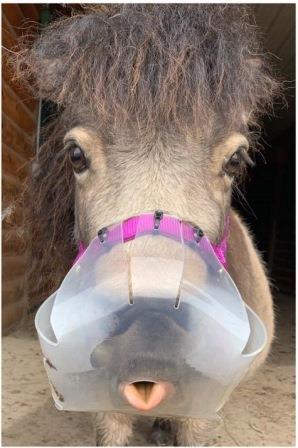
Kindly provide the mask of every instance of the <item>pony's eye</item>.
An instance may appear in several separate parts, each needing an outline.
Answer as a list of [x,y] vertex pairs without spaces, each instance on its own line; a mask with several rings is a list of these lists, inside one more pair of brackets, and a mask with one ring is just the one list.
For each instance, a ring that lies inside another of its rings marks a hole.
[[74,144],[69,147],[68,152],[69,150],[69,158],[74,170],[76,173],[80,173],[84,171],[84,170],[88,168],[88,162],[83,151],[78,145]]
[[254,163],[247,153],[247,149],[243,147],[239,147],[237,151],[233,153],[229,160],[224,162],[223,169],[223,173],[228,175],[230,177],[234,177],[242,173],[245,169],[247,165],[252,166],[254,166]]

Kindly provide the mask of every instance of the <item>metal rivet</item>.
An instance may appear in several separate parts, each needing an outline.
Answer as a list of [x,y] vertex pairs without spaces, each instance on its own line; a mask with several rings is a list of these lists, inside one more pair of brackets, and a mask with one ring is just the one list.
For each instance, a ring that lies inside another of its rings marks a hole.
[[194,228],[193,226],[194,234],[194,238],[196,242],[199,242],[200,240],[204,235],[203,231],[197,226],[195,226]]
[[160,223],[163,218],[163,211],[159,210],[156,210],[154,214],[154,230],[158,230],[160,225]]
[[106,227],[101,229],[98,232],[98,236],[101,243],[104,243],[106,241],[108,234],[108,230]]

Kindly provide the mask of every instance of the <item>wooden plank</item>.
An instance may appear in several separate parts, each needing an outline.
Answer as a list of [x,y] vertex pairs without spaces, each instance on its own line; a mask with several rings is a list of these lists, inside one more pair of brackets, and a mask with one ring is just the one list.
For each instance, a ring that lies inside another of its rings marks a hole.
[[28,157],[30,153],[30,158],[35,152],[35,140],[36,134],[31,135],[27,133],[17,124],[3,111],[2,118],[2,135],[5,143],[14,147],[25,148],[29,150]]
[[2,326],[3,334],[7,334],[12,327],[23,318],[24,315],[27,307],[26,300],[22,300],[16,303],[8,304],[9,305],[3,307],[2,316]]
[[2,178],[2,198],[5,198],[5,203],[8,204],[15,201],[17,198],[21,197],[24,188],[24,184],[19,180],[15,177],[8,173],[3,173]]
[[9,186],[14,191],[18,191],[23,189],[23,183],[15,176],[9,173],[3,173],[3,177],[2,178],[4,186],[5,184]]
[[3,109],[8,116],[16,123],[27,133],[31,136],[36,130],[36,120],[32,119],[32,118],[22,106],[21,101],[16,101],[4,84],[2,92],[2,105]]
[[37,36],[38,30],[38,24],[32,20],[24,18],[22,23],[20,25],[14,26],[7,17],[6,13],[2,13],[2,41],[4,46],[10,49],[16,48],[19,42],[19,38],[26,35],[26,40],[28,43],[32,42],[35,38],[35,33]]
[[21,255],[6,255],[2,260],[2,280],[3,282],[14,279],[17,276],[21,276],[25,274],[27,265],[26,262],[25,257]]
[[27,237],[26,233],[23,228],[15,228],[10,230],[6,230],[2,235],[2,253],[4,256],[9,254],[12,255],[22,255],[25,253],[27,246]]
[[18,154],[11,148],[4,143],[3,142],[2,149],[2,171],[9,174],[14,175],[21,181],[25,180],[29,172],[29,161],[24,161],[24,157],[18,157]]
[[[36,123],[37,113],[36,107],[38,103],[33,103],[32,107],[29,107],[23,103],[22,99],[21,99],[10,85],[5,82],[2,86],[2,96],[3,100],[9,101],[17,110],[21,110],[21,118],[26,114],[26,123],[28,120],[28,126],[30,129],[33,128]],[[4,101],[3,106],[4,111],[6,112],[7,103]],[[23,120],[18,120],[20,121],[15,121],[19,124],[23,122]],[[22,125],[21,127],[26,130]]]
[[28,4],[20,3],[19,6],[22,12],[25,17],[37,22],[39,21],[40,10],[41,6],[37,4]]
[[31,116],[32,121],[35,122],[37,117],[36,110],[36,103],[30,107],[19,97],[15,89],[11,87],[8,83],[4,83],[3,86],[7,91],[9,95],[16,104],[21,106],[23,110],[27,113],[30,118]]
[[[34,100],[21,84],[13,83],[12,74],[5,63],[5,58],[8,53],[4,48],[3,57],[3,70],[2,74],[3,84],[2,100],[3,108],[3,151],[2,155],[3,171],[3,194],[5,198],[4,208],[17,197],[21,194],[23,187],[23,181],[26,177],[28,172],[28,160],[32,157],[35,151],[35,137],[37,122],[38,101]],[[3,318],[2,323],[5,331],[22,318],[27,304],[24,299],[24,288],[26,268],[25,252],[26,248],[26,234],[21,227],[17,227],[23,220],[23,211],[21,206],[17,205],[14,211],[3,220],[3,268],[2,272],[3,278]],[[2,45],[10,50],[17,46],[17,38],[28,31],[28,26],[32,21],[38,21],[39,16],[38,7],[33,4],[16,5],[12,4],[3,4],[2,9]],[[15,227],[10,229],[10,225]]]
[[2,13],[2,27],[8,31],[14,39],[18,40],[18,35],[15,29],[11,24],[5,15],[5,14]]
[[2,83],[9,86],[15,93],[20,99],[24,105],[28,107],[31,111],[35,111],[38,106],[38,100],[25,88],[23,83],[17,80],[13,79],[14,74],[13,67],[9,66],[6,60],[7,58],[3,54],[2,73]]
[[14,9],[20,12],[18,13],[21,14],[23,18],[24,21],[26,18],[23,13],[20,7],[20,4],[12,4],[14,5]]
[[24,30],[24,25],[26,20],[18,4],[2,4],[2,17],[5,16],[8,21],[18,35],[21,35]]
[[2,20],[2,45],[4,48],[4,52],[5,50],[6,49],[11,50],[16,47],[17,43],[17,41],[10,32],[10,30],[5,27],[5,25]]
[[12,146],[8,145],[4,142],[2,142],[3,147],[5,152],[7,152],[15,159],[19,162],[19,164],[23,165],[27,164],[26,165],[31,161],[26,158],[20,152],[15,150]]

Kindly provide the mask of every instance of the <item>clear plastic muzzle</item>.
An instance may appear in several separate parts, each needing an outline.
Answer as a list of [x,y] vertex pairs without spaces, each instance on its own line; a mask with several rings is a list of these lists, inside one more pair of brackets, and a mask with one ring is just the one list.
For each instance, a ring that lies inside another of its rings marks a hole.
[[[158,416],[176,416],[200,418],[213,418],[244,375],[255,358],[262,350],[266,342],[266,330],[260,319],[243,301],[234,283],[215,255],[208,239],[204,236],[198,241],[189,237],[189,225],[177,220],[176,238],[167,237],[166,224],[161,221],[160,228],[147,232],[141,224],[135,231],[135,237],[128,242],[121,224],[107,228],[107,238],[101,243],[98,237],[93,240],[85,252],[68,273],[58,290],[41,305],[36,317],[36,326],[45,360],[45,366],[52,388],[53,399],[59,409],[83,411],[113,411],[146,414]],[[125,385],[146,382],[169,385],[169,392],[157,406],[147,411],[136,410],[127,400],[122,391]]]

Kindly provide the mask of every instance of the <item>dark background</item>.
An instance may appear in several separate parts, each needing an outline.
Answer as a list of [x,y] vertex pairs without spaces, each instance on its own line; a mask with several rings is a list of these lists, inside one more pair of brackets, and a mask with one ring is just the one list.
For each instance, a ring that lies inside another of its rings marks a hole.
[[246,182],[240,189],[246,199],[240,198],[235,192],[233,204],[240,212],[254,233],[257,246],[262,253],[267,265],[275,296],[279,292],[294,295],[295,289],[295,124],[295,4],[263,4],[254,6],[256,22],[260,27],[264,38],[264,49],[272,55],[272,59],[277,76],[283,80],[287,105],[280,102],[275,105],[275,116],[264,120],[264,125],[260,141],[263,147],[262,153],[256,155],[257,166],[250,171]]

